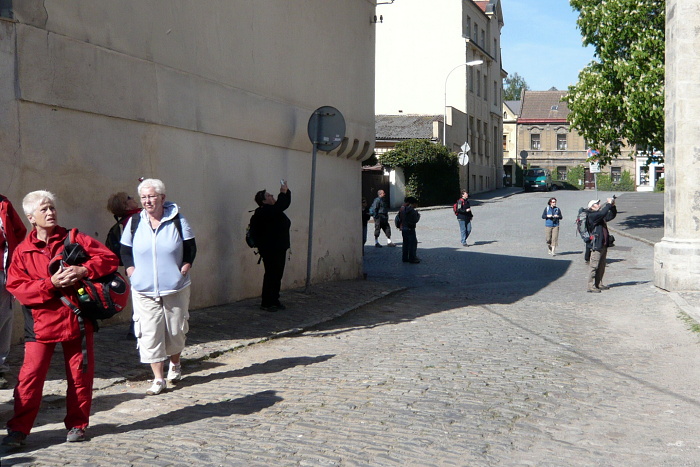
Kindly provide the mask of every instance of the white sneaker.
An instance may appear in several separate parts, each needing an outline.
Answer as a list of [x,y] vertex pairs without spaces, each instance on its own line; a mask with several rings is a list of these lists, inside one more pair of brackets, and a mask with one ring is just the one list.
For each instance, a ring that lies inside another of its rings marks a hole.
[[171,382],[175,381],[179,381],[182,377],[181,365],[180,364],[174,365],[170,364],[169,369],[166,379]]
[[154,380],[152,385],[147,392],[147,395],[157,395],[159,394],[166,389],[167,385],[166,381],[164,380]]

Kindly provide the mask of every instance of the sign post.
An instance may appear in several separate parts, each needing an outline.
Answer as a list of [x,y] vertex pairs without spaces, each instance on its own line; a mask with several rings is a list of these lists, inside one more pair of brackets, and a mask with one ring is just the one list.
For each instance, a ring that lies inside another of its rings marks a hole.
[[311,275],[313,230],[315,195],[316,162],[318,149],[329,152],[337,148],[341,143],[345,137],[346,125],[343,115],[336,108],[329,106],[323,106],[314,111],[309,120],[307,128],[309,138],[313,145],[310,191],[309,223],[308,232],[306,290],[310,286]]

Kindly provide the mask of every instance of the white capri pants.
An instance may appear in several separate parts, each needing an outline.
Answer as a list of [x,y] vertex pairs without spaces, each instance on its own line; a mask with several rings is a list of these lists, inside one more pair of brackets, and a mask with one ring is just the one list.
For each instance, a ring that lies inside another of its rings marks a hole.
[[134,332],[138,340],[137,346],[139,350],[141,362],[147,364],[160,362],[166,360],[169,356],[181,353],[185,346],[186,334],[188,330],[190,287],[188,286],[180,291],[157,299],[143,295],[132,289]]

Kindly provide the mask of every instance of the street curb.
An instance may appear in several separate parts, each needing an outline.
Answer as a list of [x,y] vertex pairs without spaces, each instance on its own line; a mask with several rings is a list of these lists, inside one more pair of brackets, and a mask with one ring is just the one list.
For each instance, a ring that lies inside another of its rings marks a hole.
[[627,237],[637,241],[642,242],[649,245],[653,247],[653,246],[657,243],[652,241],[621,231],[610,226],[608,226],[608,230],[615,233],[615,234]]

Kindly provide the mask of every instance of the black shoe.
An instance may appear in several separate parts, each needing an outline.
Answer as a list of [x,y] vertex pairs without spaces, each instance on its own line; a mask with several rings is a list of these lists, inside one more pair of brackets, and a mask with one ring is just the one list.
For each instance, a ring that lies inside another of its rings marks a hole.
[[375,247],[380,248],[382,248],[382,245],[378,243],[375,243]]
[[286,308],[286,306],[282,304],[282,303],[278,301],[275,305],[279,310],[285,310]]
[[27,435],[21,432],[17,431],[8,430],[8,435],[4,437],[1,444],[4,446],[12,447],[16,448],[26,444],[26,439]]
[[421,260],[416,258],[417,259],[410,260],[409,263],[413,264],[417,264],[421,262]]
[[260,308],[261,310],[271,312],[275,312],[279,310],[279,308],[277,305],[273,305],[267,306],[261,305]]

